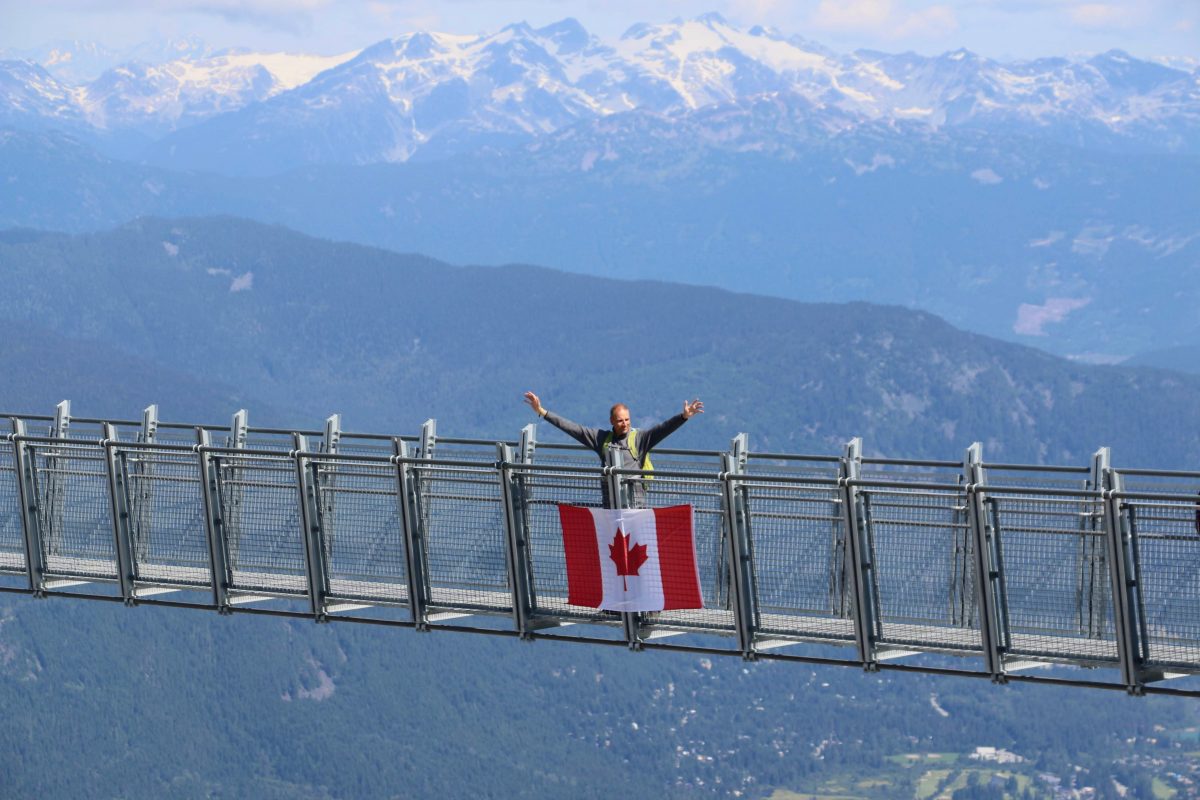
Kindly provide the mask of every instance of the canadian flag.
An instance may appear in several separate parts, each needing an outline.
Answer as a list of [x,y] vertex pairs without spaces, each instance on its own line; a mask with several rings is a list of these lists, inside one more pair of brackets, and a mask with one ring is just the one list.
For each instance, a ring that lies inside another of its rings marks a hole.
[[594,509],[559,504],[566,562],[569,604],[625,612],[652,611],[699,608],[703,607],[693,535],[693,508],[689,505],[650,509]]

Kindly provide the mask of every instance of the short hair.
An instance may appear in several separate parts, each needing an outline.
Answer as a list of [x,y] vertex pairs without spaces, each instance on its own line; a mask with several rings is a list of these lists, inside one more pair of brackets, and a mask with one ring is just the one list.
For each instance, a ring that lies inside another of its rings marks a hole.
[[629,409],[627,405],[623,403],[618,402],[610,408],[610,416],[609,414],[610,421],[614,418],[618,410],[623,410],[628,413]]

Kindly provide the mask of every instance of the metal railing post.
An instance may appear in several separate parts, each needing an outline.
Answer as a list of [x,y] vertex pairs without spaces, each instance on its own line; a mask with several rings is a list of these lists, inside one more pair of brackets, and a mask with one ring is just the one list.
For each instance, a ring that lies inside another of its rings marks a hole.
[[522,638],[528,638],[530,631],[530,618],[534,603],[531,593],[530,569],[527,533],[520,509],[524,505],[520,493],[519,481],[509,466],[514,456],[512,447],[503,443],[497,443],[498,469],[507,540],[507,557],[508,578],[512,599],[514,623]]
[[13,447],[25,549],[27,575],[30,589],[35,597],[43,597],[45,590],[45,572],[44,549],[41,531],[41,516],[38,505],[39,501],[35,473],[34,455],[20,438],[26,435],[24,422],[16,417],[11,419],[13,435]]
[[[609,507],[615,509],[622,509],[627,507],[624,496],[622,477],[613,470],[620,469],[620,454],[616,447],[610,447],[605,451],[604,458],[606,466],[603,477],[607,484]],[[641,634],[640,614],[633,612],[621,612],[622,625],[626,642],[631,650],[643,650],[643,640]]]
[[[58,548],[65,517],[65,491],[64,480],[60,468],[62,458],[57,450],[49,448],[46,453],[45,489],[39,503],[40,520],[44,551],[49,554]],[[71,420],[70,400],[63,400],[56,406],[55,419],[51,433],[51,438],[64,439],[68,437]]]
[[1129,694],[1141,694],[1144,686],[1140,672],[1143,661],[1139,632],[1140,587],[1136,578],[1135,548],[1131,545],[1132,536],[1122,502],[1115,494],[1123,490],[1122,476],[1110,467],[1105,473],[1104,513],[1112,589],[1113,621],[1122,681]]
[[407,444],[396,436],[392,441],[396,467],[397,510],[405,542],[405,553],[408,581],[408,594],[412,621],[418,630],[427,630],[427,605],[429,600],[423,534],[419,521],[419,514],[416,504],[416,483],[413,479],[411,466],[401,460],[408,457]]
[[982,461],[982,444],[976,441],[967,450],[964,457],[963,474],[966,485],[966,501],[974,551],[975,592],[985,669],[996,683],[1005,682],[1004,657],[1008,637],[1006,619],[1001,619],[1002,566],[995,557],[994,538],[1000,534],[989,526],[985,497],[980,488],[986,484],[986,473]]
[[309,472],[315,472],[317,467],[299,453],[307,452],[308,446],[306,436],[293,432],[294,457],[305,569],[311,612],[316,621],[323,622],[327,619],[326,599],[329,591],[325,558],[325,549],[318,495],[319,477]]
[[862,666],[871,672],[878,668],[876,623],[873,612],[875,607],[873,571],[874,567],[862,517],[858,488],[850,483],[860,477],[862,438],[855,438],[848,443],[841,464],[841,480],[844,532],[847,539],[852,575],[851,586],[853,595],[855,640]]
[[[134,552],[135,563],[139,563],[148,557],[146,536],[139,538],[137,534],[149,530],[154,499],[154,466],[152,458],[145,454],[134,456],[132,463],[127,459],[124,465],[126,476],[132,474],[142,478],[126,487],[133,516],[131,524],[134,534]],[[142,425],[139,437],[140,441],[151,444],[156,440],[159,421],[158,406],[154,404],[144,409]]]
[[225,535],[225,525],[220,486],[219,463],[205,448],[210,446],[209,432],[201,428],[196,428],[198,460],[205,524],[210,560],[210,578],[214,605],[220,613],[230,613],[229,593],[231,580],[227,539]]
[[108,479],[118,582],[122,597],[126,605],[131,605],[136,601],[135,588],[136,566],[134,562],[132,540],[132,523],[125,466],[125,455],[116,451],[117,437],[115,426],[106,422],[103,426],[104,440],[102,444]]
[[721,478],[728,535],[727,553],[731,567],[729,573],[731,585],[730,591],[739,649],[745,659],[755,658],[754,645],[757,617],[747,514],[744,487],[735,485],[729,476],[740,473],[736,451],[723,455],[723,474]]

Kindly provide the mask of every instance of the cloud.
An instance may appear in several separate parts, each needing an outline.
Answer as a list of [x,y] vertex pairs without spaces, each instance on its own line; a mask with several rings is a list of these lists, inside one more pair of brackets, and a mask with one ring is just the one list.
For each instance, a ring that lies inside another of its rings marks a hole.
[[1138,15],[1135,10],[1127,6],[1121,6],[1110,3],[1083,3],[1071,7],[1068,11],[1069,17],[1076,25],[1088,29],[1108,29],[1125,26],[1135,21]]
[[932,5],[914,10],[900,9],[893,0],[821,0],[806,24],[814,29],[851,33],[869,33],[893,39],[927,36],[938,36],[955,31],[958,27],[958,22],[954,9],[948,5]]
[[1061,322],[1071,313],[1090,304],[1091,298],[1048,298],[1043,305],[1020,304],[1017,311],[1017,318],[1012,330],[1019,335],[1046,336],[1044,328],[1047,324]]
[[989,167],[977,169],[970,173],[970,177],[977,182],[984,185],[994,185],[1003,182],[1003,178]]

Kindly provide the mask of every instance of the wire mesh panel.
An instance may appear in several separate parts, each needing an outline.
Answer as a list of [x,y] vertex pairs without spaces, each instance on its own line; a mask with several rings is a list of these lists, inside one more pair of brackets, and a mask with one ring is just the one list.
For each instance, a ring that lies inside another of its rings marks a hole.
[[[707,470],[688,477],[667,477],[658,475],[646,482],[649,507],[689,505],[693,508],[693,532],[703,605],[702,609],[663,611],[653,622],[730,633],[736,628],[730,591],[729,532],[725,509],[723,484],[716,476],[720,468],[719,462],[711,461]],[[701,461],[671,457],[655,456],[655,466],[658,471],[680,472],[706,465]]]
[[[475,467],[438,466],[435,461],[414,466],[418,489],[418,515],[425,546],[424,554],[430,606],[444,609],[489,612],[512,612],[512,602],[508,580],[506,545],[507,531],[493,444],[491,462]],[[485,460],[482,452],[476,451],[477,458],[467,459],[462,451],[454,453],[453,460]]]
[[958,651],[977,651],[982,649],[977,611],[974,542],[968,515],[966,491],[934,491],[915,486],[911,489],[862,487],[859,491],[873,570],[880,644]]
[[26,569],[24,537],[15,453],[15,445],[7,441],[0,441],[0,573],[24,573]]
[[99,444],[69,441],[60,444],[27,446],[34,462],[39,524],[41,530],[46,574],[53,576],[115,579],[117,575],[111,504],[105,452]]
[[1200,504],[1200,475],[1184,477],[1125,478],[1125,491],[1180,495],[1178,500],[1125,498],[1122,505],[1135,547],[1137,559],[1136,577],[1141,588],[1143,651],[1146,665],[1176,671],[1200,671]]
[[303,536],[294,460],[287,456],[250,456],[223,454],[214,457],[218,470],[220,512],[227,541],[232,590],[286,594],[307,594]]
[[203,504],[199,463],[195,453],[166,450],[140,449],[117,450],[117,463],[124,471],[129,502],[132,551],[136,581],[169,586],[211,587],[210,560]]
[[536,460],[539,466],[585,466],[596,469],[594,475],[545,471],[516,473],[523,487],[524,504],[520,509],[526,534],[532,577],[533,610],[535,614],[566,618],[611,621],[611,617],[593,608],[567,604],[568,589],[563,536],[558,508],[559,504],[587,507],[601,507],[600,483],[602,479],[598,459],[590,451],[563,451],[538,448]]
[[1117,648],[1112,620],[1111,586],[1101,500],[1091,497],[995,494],[986,500],[986,509],[999,544],[1000,569],[1004,586],[1003,603],[1010,639],[1007,647],[1009,654],[1053,660],[1081,660],[1087,663],[1108,663],[1117,660]]
[[400,603],[408,601],[408,582],[405,539],[398,505],[396,467],[390,464],[350,461],[328,457],[313,460],[329,593],[334,598]]
[[[748,513],[759,617],[758,626],[762,634],[794,637],[812,641],[844,643],[854,641],[853,599],[840,494],[836,485],[772,483],[768,477],[756,477],[753,481],[739,484]],[[836,478],[837,469],[828,465],[803,472],[788,470],[789,477]]]

